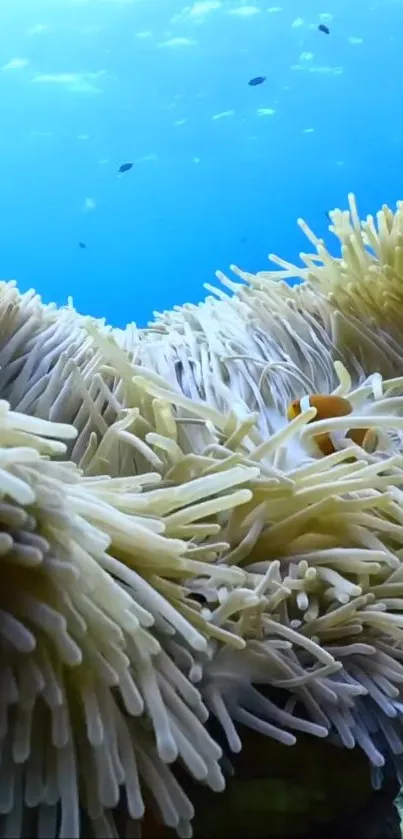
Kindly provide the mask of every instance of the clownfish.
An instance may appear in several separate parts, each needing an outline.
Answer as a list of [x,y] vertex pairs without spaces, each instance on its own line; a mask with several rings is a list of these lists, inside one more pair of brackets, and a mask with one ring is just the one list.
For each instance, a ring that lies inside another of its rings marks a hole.
[[[289,421],[294,419],[309,408],[313,406],[317,411],[315,418],[310,422],[345,416],[351,413],[353,409],[351,404],[348,399],[335,395],[327,395],[315,394],[317,395],[305,396],[298,400],[294,400],[289,406],[287,412],[287,417]],[[328,431],[315,435],[314,439],[324,456],[334,453],[336,449]],[[369,430],[364,428],[362,429],[352,429],[347,432],[345,436],[359,446],[363,446],[364,440]]]

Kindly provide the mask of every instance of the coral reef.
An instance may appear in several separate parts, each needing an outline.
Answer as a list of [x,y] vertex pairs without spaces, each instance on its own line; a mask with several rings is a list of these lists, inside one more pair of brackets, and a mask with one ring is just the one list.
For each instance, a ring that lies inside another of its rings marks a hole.
[[[249,275],[235,268],[241,283],[219,276],[231,293],[213,290],[217,298],[156,316],[149,328],[118,330],[76,313],[71,303],[62,309],[44,305],[32,291],[21,295],[12,283],[0,284],[0,830],[1,836],[118,836],[114,810],[124,795],[130,835],[134,835],[150,795],[163,823],[190,837],[194,806],[178,780],[177,763],[196,781],[218,792],[224,790],[226,757],[242,749],[239,726],[249,728],[292,747],[299,732],[366,752],[377,787],[387,757],[394,759],[398,774],[403,747],[403,379],[401,335],[401,254],[403,210],[382,209],[376,221],[359,222],[354,200],[350,196],[350,213],[332,212],[333,229],[342,243],[341,259],[334,259],[305,227],[318,255],[305,257],[303,270],[280,262],[281,272]],[[314,407],[287,421],[288,402],[310,393],[335,393],[350,400],[352,414],[315,421]],[[336,451],[324,458],[314,439],[319,432],[333,435]],[[224,751],[206,726],[209,715],[222,727]],[[346,430],[368,428],[362,447],[345,437]],[[297,274],[303,283],[291,289],[283,280]]]

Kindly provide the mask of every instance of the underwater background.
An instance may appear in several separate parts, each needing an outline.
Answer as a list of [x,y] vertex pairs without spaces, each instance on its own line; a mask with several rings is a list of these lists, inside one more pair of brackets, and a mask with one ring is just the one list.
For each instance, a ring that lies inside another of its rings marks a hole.
[[[349,190],[357,195],[361,217],[403,197],[403,128],[401,86],[403,2],[398,0],[128,0],[5,0],[0,5],[0,90],[1,278],[17,280],[22,291],[34,286],[46,302],[64,304],[71,295],[77,309],[121,326],[131,319],[142,327],[158,311],[204,298],[203,282],[214,283],[214,271],[235,263],[250,272],[268,268],[267,254],[272,251],[293,262],[307,243],[295,222],[301,215],[317,233],[329,239],[327,212],[335,206],[344,208]],[[118,170],[126,162],[134,165],[122,174]],[[248,84],[259,75],[265,79],[261,84]]]

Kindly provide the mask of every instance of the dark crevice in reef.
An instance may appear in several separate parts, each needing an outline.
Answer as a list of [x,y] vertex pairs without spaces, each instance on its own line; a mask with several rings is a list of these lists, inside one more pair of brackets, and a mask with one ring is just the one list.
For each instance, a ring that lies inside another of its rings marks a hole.
[[355,812],[348,814],[344,814],[339,819],[323,828],[311,830],[304,834],[300,839],[323,839],[324,835],[328,839],[401,839],[402,835],[399,812],[394,802],[399,792],[399,783],[390,771],[391,776],[387,777],[381,790],[373,792],[369,800]]

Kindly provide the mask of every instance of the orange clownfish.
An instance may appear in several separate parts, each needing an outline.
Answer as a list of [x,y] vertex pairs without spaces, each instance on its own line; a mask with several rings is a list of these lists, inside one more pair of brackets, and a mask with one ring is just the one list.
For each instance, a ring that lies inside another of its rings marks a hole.
[[[335,395],[327,395],[315,394],[317,395],[305,396],[298,400],[294,400],[288,407],[287,416],[289,421],[293,420],[304,411],[311,407],[316,408],[317,412],[315,418],[310,422],[345,416],[353,412],[352,406],[348,399]],[[321,451],[323,455],[330,455],[336,451],[333,441],[329,432],[324,432],[315,436],[314,439]],[[352,429],[346,433],[346,437],[350,439],[358,446],[362,446],[365,438],[369,430],[364,428],[362,429]]]

